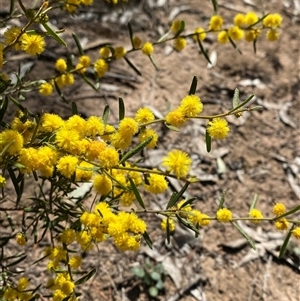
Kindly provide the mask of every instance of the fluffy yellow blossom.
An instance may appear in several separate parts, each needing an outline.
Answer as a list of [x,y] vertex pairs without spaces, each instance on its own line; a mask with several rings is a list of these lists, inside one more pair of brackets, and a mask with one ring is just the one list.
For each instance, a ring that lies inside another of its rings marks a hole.
[[172,111],[171,111],[167,114],[165,119],[167,124],[169,124],[173,126],[178,127],[183,126],[186,120],[185,119],[184,112],[179,108]]
[[21,40],[21,50],[22,50],[28,54],[33,55],[41,54],[45,49],[45,46],[46,44],[44,39],[45,38],[40,35],[34,35],[26,34],[26,33],[22,35]]
[[58,171],[64,176],[69,179],[74,175],[78,164],[78,158],[74,156],[68,155],[59,159],[59,160],[56,166]]
[[78,6],[80,5],[81,1],[82,0],[65,0],[66,4],[65,5],[66,9],[69,13],[74,14],[76,11]]
[[244,36],[244,31],[237,26],[235,26],[231,27],[228,31],[228,34],[231,39],[234,40],[241,40]]
[[216,214],[217,220],[221,222],[228,222],[232,221],[232,213],[229,209],[225,208],[222,208],[218,210]]
[[263,21],[263,25],[266,27],[269,27],[274,29],[280,26],[282,22],[283,17],[279,14],[278,13],[274,14],[270,14],[265,17]]
[[90,116],[85,123],[85,135],[88,136],[94,137],[97,135],[103,135],[105,126],[104,125],[103,121],[100,117],[94,116]]
[[81,3],[86,6],[89,6],[93,4],[94,0],[81,0]]
[[125,135],[122,133],[118,131],[111,135],[111,143],[116,149],[120,150],[124,150],[128,148],[131,144],[132,142],[132,135]]
[[118,165],[119,159],[119,155],[116,149],[112,147],[106,147],[99,155],[98,157],[100,166],[103,168],[111,168],[117,165]]
[[278,40],[279,36],[279,32],[275,29],[272,29],[268,30],[266,35],[267,39],[268,40],[272,42]]
[[32,171],[36,171],[38,169],[39,163],[38,165],[39,159],[39,157],[38,150],[34,148],[30,147],[31,148],[23,148],[20,152],[18,163],[25,167],[20,170],[24,173],[28,173]]
[[39,93],[44,96],[48,96],[52,94],[53,90],[53,88],[52,84],[48,82],[43,82],[45,83],[40,84],[39,89]]
[[249,212],[249,216],[250,218],[254,218],[257,220],[252,220],[250,221],[254,224],[258,224],[261,220],[263,217],[262,212],[257,209],[253,208],[255,209],[253,209]]
[[[56,289],[53,293],[53,301],[62,301],[65,297],[66,299],[67,295],[63,293],[60,289]],[[72,12],[74,11],[69,11]]]
[[278,216],[284,214],[286,212],[286,208],[284,204],[282,203],[277,203],[273,206],[273,210],[272,210],[274,215]]
[[142,48],[142,52],[146,55],[148,55],[148,56],[152,54],[154,50],[154,48],[152,44],[153,43],[147,42],[143,44]]
[[19,245],[23,246],[27,243],[27,239],[26,235],[22,233],[18,233],[16,236],[16,240]]
[[6,184],[6,180],[1,174],[0,176],[0,188],[3,188]]
[[68,228],[70,229],[67,229],[63,230],[59,237],[61,242],[62,242],[68,245],[69,244],[70,244],[76,240],[76,233],[74,229]]
[[181,178],[186,177],[190,170],[192,161],[188,155],[188,154],[180,150],[173,150],[169,152],[167,156],[162,159],[162,166],[166,167],[168,172],[173,173],[179,178]]
[[200,27],[198,29],[197,27],[194,31],[195,35],[193,35],[193,39],[196,43],[199,37],[200,42],[201,41],[203,41],[206,37],[206,33],[204,29]]
[[300,239],[300,227],[295,227],[291,232],[294,237],[298,239]]
[[203,105],[199,97],[195,95],[188,95],[182,99],[180,104],[179,108],[183,113],[184,116],[189,118],[198,116],[202,111],[203,109]]
[[27,278],[25,277],[21,277],[18,282],[17,288],[20,292],[21,291],[25,290],[28,286],[29,282]]
[[277,219],[275,223],[275,227],[279,230],[282,231],[287,230],[289,226],[289,222],[284,218],[279,218],[281,219]]
[[150,137],[152,136],[152,139],[149,144],[148,143],[146,147],[147,149],[151,149],[155,148],[156,145],[158,140],[158,134],[154,129],[150,129],[146,128],[146,129],[141,130],[138,136],[138,138],[140,143],[146,140]]
[[120,203],[122,206],[126,206],[127,207],[132,205],[136,198],[135,197],[134,193],[132,192],[125,192],[121,194],[120,199]]
[[[9,45],[12,44],[19,35],[21,31],[21,28],[16,26],[13,26],[9,28],[4,32],[4,43],[5,45]],[[20,50],[20,42],[18,42],[12,47],[16,50]]]
[[76,255],[69,258],[69,260],[68,264],[69,264],[72,269],[77,269],[81,266],[82,262],[82,258],[80,256]]
[[107,176],[103,174],[94,176],[93,185],[93,187],[96,192],[102,195],[107,195],[112,189],[112,183],[111,179]]
[[261,31],[258,29],[254,29],[246,31],[245,35],[245,39],[247,42],[251,42],[257,39],[260,35]]
[[55,141],[58,147],[64,150],[73,154],[78,154],[81,152],[78,148],[78,144],[80,140],[80,135],[77,130],[73,129],[69,129],[65,127],[62,127],[56,132]]
[[136,49],[140,48],[142,43],[142,41],[138,36],[134,36],[132,40],[133,48]]
[[136,112],[135,119],[139,124],[142,124],[150,122],[154,120],[155,118],[155,117],[152,111],[148,108],[141,108]]
[[86,158],[91,161],[95,160],[99,155],[106,147],[107,146],[105,142],[104,141],[100,141],[94,140],[96,141],[91,141],[87,146],[85,154]]
[[18,131],[14,130],[7,129],[0,133],[0,153],[4,151],[5,151],[6,154],[10,155],[14,155],[18,154],[21,150],[23,146],[24,142],[24,138],[23,137]]
[[181,24],[182,21],[180,20],[174,20],[171,25],[171,31],[175,34],[180,30]]
[[207,131],[211,138],[216,139],[224,139],[227,137],[230,130],[228,126],[228,124],[226,120],[221,118],[214,118],[213,120],[208,123]]
[[178,51],[180,51],[184,49],[185,48],[187,43],[185,38],[181,37],[179,37],[175,39],[174,42],[174,48]]
[[82,66],[87,67],[89,67],[91,64],[91,59],[90,57],[86,55],[83,55],[79,57],[79,61],[81,65],[82,63]]
[[118,130],[121,135],[128,137],[128,136],[132,136],[138,132],[138,124],[133,118],[125,117],[120,121]]
[[64,125],[64,121],[58,114],[44,113],[41,119],[41,130],[47,132],[52,132]]
[[157,194],[164,192],[168,187],[168,184],[164,176],[155,174],[150,174],[148,178],[147,179],[148,183],[145,183],[144,186],[145,190],[152,193]]
[[105,60],[101,59],[99,59],[95,62],[94,67],[94,69],[97,73],[100,78],[104,76],[108,69],[108,66]]
[[174,232],[175,228],[175,223],[174,219],[170,218],[164,218],[161,223],[161,226],[162,230],[167,231],[167,228],[169,232]]
[[257,17],[256,13],[252,12],[250,12],[246,14],[245,17],[245,21],[246,25],[250,26],[251,25],[257,22],[258,20],[258,15]]
[[57,60],[55,64],[55,69],[58,71],[62,73],[66,71],[67,69],[67,63],[65,59],[61,58],[57,59]]
[[217,31],[221,29],[223,25],[223,19],[222,17],[218,15],[215,15],[211,17],[209,24],[209,30]]
[[242,26],[245,24],[245,15],[243,14],[239,14],[241,13],[237,14],[234,18],[234,25],[241,27]]
[[222,44],[227,44],[225,43],[229,42],[228,34],[227,31],[223,30],[220,32],[219,33],[217,37],[218,41],[218,42]]
[[126,52],[125,48],[121,46],[122,47],[116,47],[114,50],[114,55],[116,59],[121,59],[126,53]]
[[108,58],[111,54],[111,52],[109,48],[110,47],[105,46],[105,47],[100,48],[99,53],[100,57],[104,59]]

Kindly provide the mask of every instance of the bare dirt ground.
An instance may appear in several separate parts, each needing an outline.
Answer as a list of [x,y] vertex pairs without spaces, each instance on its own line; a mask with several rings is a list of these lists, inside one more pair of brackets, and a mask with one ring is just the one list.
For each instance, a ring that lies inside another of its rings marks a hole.
[[[145,154],[148,162],[156,162],[169,150],[175,147],[188,151],[194,160],[193,172],[203,180],[189,189],[188,194],[197,197],[196,207],[208,214],[214,214],[223,190],[227,189],[226,204],[238,215],[246,215],[255,192],[259,195],[258,206],[266,217],[272,216],[271,210],[273,202],[284,202],[289,209],[299,204],[300,190],[299,91],[299,17],[300,2],[295,0],[251,1],[219,1],[219,11],[229,25],[236,12],[279,12],[284,18],[279,41],[271,43],[263,37],[257,42],[257,54],[253,53],[252,45],[245,42],[237,43],[243,54],[239,54],[231,45],[218,45],[215,35],[210,35],[204,44],[210,55],[215,54],[215,66],[209,68],[206,60],[199,52],[197,45],[189,41],[186,49],[181,52],[171,51],[170,44],[157,47],[153,55],[158,68],[157,72],[146,56],[139,53],[128,57],[142,73],[142,77],[135,74],[124,61],[120,60],[113,63],[98,92],[79,81],[68,90],[64,91],[67,99],[76,101],[80,113],[86,116],[102,113],[106,103],[112,107],[112,122],[117,120],[117,97],[123,97],[126,107],[126,115],[132,116],[139,107],[148,106],[154,109],[157,115],[164,114],[173,107],[188,93],[193,76],[198,78],[197,94],[201,97],[206,115],[218,113],[230,109],[234,89],[239,88],[243,100],[251,94],[256,96],[250,105],[262,105],[262,110],[245,114],[240,119],[228,118],[232,130],[227,140],[213,144],[213,152],[209,154],[205,151],[204,135],[206,122],[202,121],[192,121],[179,133],[169,132],[159,127],[161,135],[158,149]],[[152,251],[145,244],[139,252],[120,253],[108,242],[99,245],[99,250],[88,254],[84,260],[86,269],[96,267],[98,272],[82,289],[82,300],[150,300],[141,281],[133,277],[130,269],[139,263],[143,265],[146,258],[150,258],[153,264],[162,263],[168,273],[164,282],[165,291],[157,300],[182,301],[202,300],[293,301],[300,300],[299,251],[299,242],[293,240],[289,251],[284,259],[278,260],[278,252],[285,235],[278,233],[271,224],[263,224],[259,227],[253,227],[246,222],[241,225],[257,243],[257,251],[252,251],[250,246],[240,241],[241,235],[229,225],[214,224],[200,231],[200,236],[196,238],[186,230],[179,228],[171,240],[171,245],[166,245],[166,235],[159,229],[160,219],[155,216],[149,216],[149,234],[155,244]],[[67,51],[54,43],[50,48],[34,65],[28,77],[49,76],[54,72],[54,62],[58,57],[77,52],[70,33],[76,32],[89,55],[96,59],[100,45],[107,44],[130,46],[126,24],[130,20],[134,32],[146,40],[154,41],[169,29],[171,21],[175,18],[185,20],[187,30],[191,32],[198,26],[207,27],[209,17],[213,12],[211,2],[171,1],[143,2],[123,12],[119,10],[112,11],[98,2],[93,9],[82,10],[79,15],[71,19],[58,15],[53,20],[59,28],[67,27],[64,37],[70,47]],[[56,95],[46,98],[29,94],[24,104],[34,112],[49,111],[59,113],[64,116],[71,115],[70,105],[66,104]],[[149,208],[164,208],[168,195],[146,200]],[[38,282],[45,275],[38,267],[34,270],[28,268],[27,273]],[[40,255],[33,252],[28,259]],[[166,3],[159,8],[159,2]]]

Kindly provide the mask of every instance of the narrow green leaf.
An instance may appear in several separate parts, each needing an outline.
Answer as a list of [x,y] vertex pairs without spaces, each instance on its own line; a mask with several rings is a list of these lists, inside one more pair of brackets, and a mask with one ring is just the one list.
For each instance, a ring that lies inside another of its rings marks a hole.
[[256,248],[255,244],[251,238],[245,233],[243,229],[238,226],[235,222],[231,222],[233,225],[243,237],[247,240],[251,247],[255,250]]
[[170,33],[172,31],[169,31],[163,35],[158,39],[157,43],[163,42],[167,37]]
[[205,136],[206,140],[206,149],[208,153],[211,151],[211,144],[212,140],[210,135],[209,134],[207,130],[207,129],[206,127],[206,132]]
[[132,46],[132,48],[134,48],[133,39],[133,32],[130,22],[128,22],[128,25],[127,23],[129,33],[130,39]]
[[84,54],[84,52],[80,42],[79,39],[75,33],[72,33],[72,36],[75,42],[79,52],[80,56],[83,56]]
[[247,99],[238,105],[237,107],[233,109],[228,112],[229,114],[234,112],[235,111],[236,111],[240,108],[244,106],[253,99],[254,95],[250,95]]
[[50,36],[57,41],[57,42],[66,47],[67,45],[55,32],[47,23],[43,22],[41,23],[42,25]]
[[197,85],[197,81],[198,81],[196,76],[193,77],[193,78],[189,92],[189,95],[194,95],[196,92]]
[[124,154],[119,163],[120,164],[124,163],[125,162],[130,158],[142,150],[145,146],[149,144],[153,138],[153,136],[151,136],[144,141],[137,145],[136,147]]
[[187,189],[190,183],[186,182],[185,184],[178,193],[173,193],[173,194],[170,199],[167,205],[166,209],[172,208],[179,200],[183,195]]
[[95,267],[94,269],[92,269],[89,273],[84,276],[80,278],[76,281],[75,280],[75,285],[79,285],[84,283],[88,281],[89,279],[95,275],[96,271]]
[[194,198],[190,198],[188,199],[182,204],[180,208],[183,208],[193,203],[196,199],[196,197],[192,197]]
[[197,35],[197,38],[198,44],[202,54],[203,54],[205,58],[208,62],[208,63],[212,65],[212,64],[208,55],[202,44],[201,40],[199,39],[199,35]]
[[55,80],[54,81],[54,85],[56,90],[58,94],[64,102],[68,104],[68,102],[60,88]]
[[150,237],[147,232],[144,232],[143,237],[145,240],[147,244],[150,249],[153,249],[153,244],[150,238]]
[[80,74],[83,79],[90,87],[96,91],[100,90],[98,89],[100,88],[95,87],[97,86],[95,85],[87,78],[85,74],[81,73],[83,74]]
[[156,65],[152,56],[153,55],[149,55],[149,58],[151,62],[157,71],[158,71],[158,67]]
[[106,124],[107,126],[108,116],[109,118],[110,109],[108,105],[106,105],[103,112],[103,116],[102,118],[105,126]]
[[196,228],[191,224],[186,221],[177,214],[176,215],[176,216],[179,222],[186,227],[195,232],[196,235],[199,235],[199,230]]
[[256,39],[254,40],[253,41],[253,49],[255,55],[257,52],[257,46],[256,48],[257,39]]
[[170,231],[170,227],[169,216],[167,219],[167,226],[166,230],[167,234],[167,244],[170,244],[170,233],[171,235]]
[[6,169],[8,170],[10,177],[15,189],[15,191],[18,197],[20,194],[20,188],[19,188],[17,179],[14,172],[11,168]]
[[25,112],[26,109],[14,98],[10,95],[9,94],[9,98],[13,103],[13,104],[23,112]]
[[164,123],[166,127],[173,131],[178,132],[180,132],[180,129],[165,122],[166,123]]
[[218,210],[223,208],[224,207],[225,199],[226,191],[223,191],[222,194],[221,199],[218,206]]
[[294,224],[290,229],[280,249],[279,256],[279,258],[282,258],[284,255],[289,241],[292,233],[292,231],[294,227]]
[[78,110],[76,102],[72,101],[71,103],[72,109],[72,115],[78,115]]
[[126,57],[128,56],[123,56],[124,59],[129,66],[140,76],[142,76],[142,73],[135,67],[133,63],[131,63],[131,61]]
[[16,265],[21,262],[25,259],[26,259],[27,255],[25,255],[16,260],[6,265],[6,267],[8,267]]
[[10,78],[9,80],[4,79],[2,75],[0,73],[0,94],[2,94],[9,86],[11,82]]
[[136,198],[136,199],[142,208],[144,209],[146,208],[141,196],[133,180],[129,177],[127,178],[129,179],[131,186],[132,190]]
[[258,198],[258,194],[255,194],[252,201],[250,208],[250,211],[254,209],[256,206]]
[[185,28],[185,22],[182,20],[180,23],[180,27],[176,34],[175,34],[174,38],[178,37],[184,30]]
[[13,14],[15,5],[15,0],[10,0],[10,4],[9,15],[11,16]]
[[16,230],[15,229],[15,227],[12,219],[9,213],[5,212],[6,217],[8,222],[10,226],[12,231]]
[[214,14],[218,14],[218,4],[217,0],[212,0],[212,2],[214,10]]
[[300,205],[295,206],[293,209],[292,209],[286,212],[281,215],[274,217],[273,220],[276,220],[282,218],[286,216],[288,216],[294,213],[295,213],[300,210]]
[[119,122],[124,119],[125,115],[125,108],[123,99],[120,96],[118,100],[119,104]]
[[234,42],[228,34],[228,36],[229,40],[232,46],[242,55],[242,52],[240,50]]
[[34,142],[36,138],[38,131],[40,128],[40,119],[37,114],[34,116],[35,124],[35,125],[33,133],[31,137],[29,145],[32,145]]
[[237,107],[239,104],[239,90],[236,88],[234,92],[233,101],[232,100],[233,109]]

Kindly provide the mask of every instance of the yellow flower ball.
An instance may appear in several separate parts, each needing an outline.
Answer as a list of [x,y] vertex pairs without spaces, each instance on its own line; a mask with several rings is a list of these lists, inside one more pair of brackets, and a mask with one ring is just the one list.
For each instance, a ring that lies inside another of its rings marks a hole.
[[193,39],[196,43],[198,39],[201,41],[203,41],[206,37],[206,33],[204,29],[200,27],[198,29],[197,27],[194,31],[195,35],[193,35]]
[[209,30],[217,31],[221,29],[223,25],[223,19],[222,17],[218,15],[215,15],[211,17],[209,24]]
[[274,215],[278,216],[284,214],[286,212],[286,208],[284,204],[282,203],[277,203],[273,206],[273,210],[272,210]]
[[66,59],[60,58],[56,61],[55,65],[55,69],[60,72],[62,73],[66,71],[67,69],[67,64],[65,60]]
[[207,131],[211,138],[216,139],[224,139],[227,137],[230,130],[228,126],[228,124],[226,120],[221,118],[214,118],[213,120],[209,122],[207,129]]
[[232,213],[229,209],[225,208],[222,208],[218,210],[216,214],[217,220],[221,222],[228,222],[232,221]]
[[21,36],[21,50],[22,50],[28,54],[33,55],[41,54],[45,49],[45,46],[46,44],[44,39],[45,38],[40,35],[34,35],[26,34],[26,33]]
[[228,34],[227,31],[224,30],[220,32],[219,33],[217,37],[218,42],[222,44],[225,44],[229,42]]
[[185,48],[187,43],[185,38],[181,37],[179,37],[175,39],[174,42],[174,48],[178,51],[180,51],[184,49]]
[[252,209],[249,213],[249,217],[251,218],[255,218],[255,220],[251,220],[252,223],[254,224],[258,224],[261,220],[263,217],[262,212],[257,209],[253,208],[255,209]]
[[147,42],[142,46],[142,49],[141,49],[144,54],[149,56],[150,55],[153,53],[154,49],[153,45],[151,44],[153,43]]

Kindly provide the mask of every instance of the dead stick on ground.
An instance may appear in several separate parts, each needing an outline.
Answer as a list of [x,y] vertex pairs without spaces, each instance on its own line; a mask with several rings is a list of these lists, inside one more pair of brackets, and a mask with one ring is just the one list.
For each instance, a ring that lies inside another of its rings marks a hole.
[[181,297],[186,293],[201,280],[203,280],[203,276],[199,275],[191,282],[181,289],[174,295],[167,299],[169,300],[166,301],[175,301],[180,300]]

